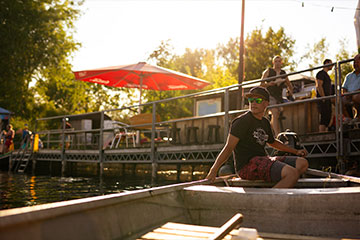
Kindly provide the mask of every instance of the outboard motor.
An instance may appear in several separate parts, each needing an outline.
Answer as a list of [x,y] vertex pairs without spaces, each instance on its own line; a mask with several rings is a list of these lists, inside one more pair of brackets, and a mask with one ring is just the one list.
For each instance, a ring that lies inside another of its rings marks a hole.
[[[284,144],[296,149],[302,149],[297,133],[293,132],[292,132],[288,129],[284,132],[282,132],[278,134],[276,138]],[[278,156],[293,155],[291,154],[286,152],[278,151],[273,154]]]

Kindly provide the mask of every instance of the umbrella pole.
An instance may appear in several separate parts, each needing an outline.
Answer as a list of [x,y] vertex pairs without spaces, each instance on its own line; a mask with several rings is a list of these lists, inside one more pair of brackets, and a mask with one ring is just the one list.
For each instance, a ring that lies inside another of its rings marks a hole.
[[140,90],[139,96],[140,94],[139,99],[139,104],[138,113],[141,114],[141,108],[140,104],[141,106],[142,91],[143,80],[143,76],[141,73],[140,78],[140,87],[139,92]]
[[[141,114],[141,108],[140,104],[141,106],[142,90],[143,80],[143,76],[141,73],[140,78],[140,87],[139,92],[140,90],[139,96],[140,94],[139,99],[138,115],[139,114]],[[141,137],[140,130],[137,130],[136,133],[136,144],[139,145],[140,145]]]

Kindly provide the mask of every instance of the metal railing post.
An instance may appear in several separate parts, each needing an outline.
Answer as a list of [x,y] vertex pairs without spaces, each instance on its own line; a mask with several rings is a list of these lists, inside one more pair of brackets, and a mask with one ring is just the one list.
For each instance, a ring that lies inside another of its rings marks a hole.
[[152,169],[152,181],[155,181],[156,179],[158,165],[157,162],[157,157],[155,145],[155,136],[156,112],[156,105],[155,101],[152,105],[152,122],[151,141],[151,151]]
[[338,92],[339,97],[338,101],[339,115],[336,116],[338,116],[340,115],[339,134],[339,142],[340,146],[339,150],[340,162],[340,173],[343,174],[345,173],[344,152],[343,125],[343,117],[342,96],[342,92],[341,73],[341,63],[337,62],[337,72],[338,78],[337,76],[338,84]]
[[[32,134],[33,134],[33,142],[31,151],[33,152],[33,150],[35,143],[35,135],[37,132],[37,125],[38,121],[36,119],[35,124],[34,130]],[[32,174],[35,175],[36,165],[36,155],[35,153],[32,159]],[[40,141],[40,137],[39,135],[39,139]],[[29,135],[28,135],[29,137],[31,136]],[[40,146],[37,147],[40,148]]]
[[229,130],[229,89],[227,88],[224,93],[224,143],[226,143],[227,137]]
[[47,137],[47,147],[45,148],[50,149],[50,133],[51,135],[50,130],[48,130]]
[[66,117],[63,117],[62,122],[62,133],[61,137],[62,135],[61,143],[62,141],[61,150],[61,163],[62,161],[61,175],[63,176],[65,175],[66,167],[65,150],[65,133],[66,121]]
[[[104,123],[104,111],[101,111],[100,125],[99,140],[99,163],[100,177],[104,176],[103,175],[103,164],[104,152],[103,147]],[[86,133],[85,136],[85,142],[87,141],[86,137]]]

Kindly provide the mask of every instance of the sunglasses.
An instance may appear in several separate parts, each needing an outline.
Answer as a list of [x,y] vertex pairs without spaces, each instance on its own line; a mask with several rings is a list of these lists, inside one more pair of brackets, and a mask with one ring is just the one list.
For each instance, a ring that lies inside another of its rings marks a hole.
[[261,98],[248,98],[248,101],[251,103],[255,101],[257,104],[261,104],[264,100]]

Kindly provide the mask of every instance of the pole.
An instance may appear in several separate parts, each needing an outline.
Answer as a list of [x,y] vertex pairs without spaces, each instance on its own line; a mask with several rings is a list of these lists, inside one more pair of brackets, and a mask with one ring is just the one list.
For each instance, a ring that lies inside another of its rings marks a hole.
[[155,137],[156,111],[156,103],[153,103],[152,107],[152,122],[151,141],[151,151],[152,169],[152,183],[156,183],[158,165],[157,161],[157,157],[155,143]]
[[[244,79],[244,72],[245,68],[244,59],[244,25],[245,5],[245,0],[242,0],[242,6],[241,25],[240,44],[239,49],[240,47],[239,54],[239,58],[238,77],[238,84],[242,84]],[[238,90],[237,101],[237,109],[242,109],[243,107],[243,103],[242,99],[243,95],[243,90],[241,86],[240,86]]]
[[[99,144],[99,164],[100,178],[100,182],[103,176],[103,172],[104,168],[103,164],[104,160],[104,152],[103,148],[104,140],[104,111],[101,111],[100,121]],[[86,142],[86,137],[85,140]]]
[[[32,153],[35,155],[32,160],[32,174],[35,175],[36,171],[36,154]],[[33,135],[33,139],[35,140],[35,135],[37,131],[37,128],[38,122],[36,119],[35,124]],[[32,149],[33,147],[35,143],[36,142],[33,142]],[[33,152],[33,149],[30,150]],[[40,139],[40,136],[39,137]]]
[[140,93],[138,94],[140,94],[139,99],[139,106],[138,113],[141,114],[141,105],[140,107],[142,100],[141,102],[142,98],[141,100],[142,96],[142,92],[143,80],[143,74],[140,74],[140,90],[139,88]]
[[[339,147],[337,152],[340,152],[338,160],[341,160],[339,161],[340,167],[339,165],[339,170],[341,174],[345,174],[345,161],[347,157],[344,152],[344,142],[343,121],[342,117],[340,117],[339,122],[339,139]],[[338,97],[338,110],[339,108],[338,114],[340,114],[335,116],[342,116],[343,109],[342,106],[342,91],[341,72],[341,65],[338,61],[335,66],[336,66],[337,71],[335,71],[335,76],[337,76],[337,80],[338,86],[337,85]]]
[[66,119],[67,118],[63,117],[62,122],[62,128],[61,143],[62,141],[61,148],[61,163],[62,161],[61,176],[64,177],[65,175],[66,167],[65,150],[65,133],[66,123]]

